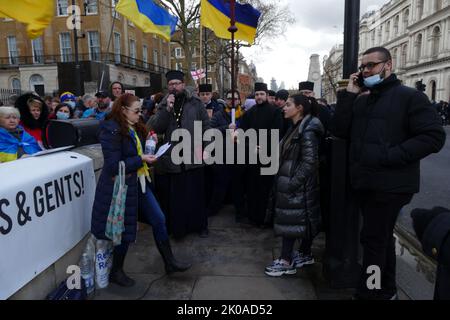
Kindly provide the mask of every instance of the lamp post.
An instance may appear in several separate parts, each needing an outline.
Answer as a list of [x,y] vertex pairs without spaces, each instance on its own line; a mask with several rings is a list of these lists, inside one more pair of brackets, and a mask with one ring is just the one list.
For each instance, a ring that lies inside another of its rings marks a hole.
[[[84,84],[82,83],[81,74],[81,67],[79,62],[78,47],[78,40],[85,37],[84,33],[80,38],[78,34],[76,23],[77,16],[75,11],[76,1],[72,0],[72,13],[73,19],[72,21],[74,26],[73,30],[74,40],[74,44],[75,66],[75,95],[77,96],[81,96],[84,92]],[[84,2],[84,7],[86,13],[86,8],[87,4],[88,3]]]
[[[354,288],[358,285],[358,281],[361,273],[361,267],[359,263],[360,249],[359,241],[360,219],[359,209],[352,192],[349,175],[348,156],[348,141],[334,137],[327,139],[328,149],[328,171],[326,175],[330,180],[331,189],[327,201],[329,201],[329,211],[324,214],[326,237],[326,247],[324,263],[324,274],[333,288]],[[343,79],[349,79],[351,74],[357,71],[359,39],[360,0],[345,0],[345,9],[344,45],[343,62]],[[348,80],[340,81],[340,87],[346,87]]]

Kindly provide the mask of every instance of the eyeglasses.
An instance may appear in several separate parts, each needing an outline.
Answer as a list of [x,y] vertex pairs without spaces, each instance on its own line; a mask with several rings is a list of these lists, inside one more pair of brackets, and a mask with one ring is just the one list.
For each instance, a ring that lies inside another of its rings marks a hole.
[[142,114],[143,110],[142,109],[132,110],[128,108],[127,109],[136,114]]
[[382,63],[386,63],[388,61],[382,61],[378,62],[370,62],[364,65],[359,66],[359,71],[362,72],[367,68],[368,70],[372,70],[374,68],[378,65]]
[[184,83],[182,82],[176,82],[172,83],[168,83],[168,85],[169,87],[178,86]]

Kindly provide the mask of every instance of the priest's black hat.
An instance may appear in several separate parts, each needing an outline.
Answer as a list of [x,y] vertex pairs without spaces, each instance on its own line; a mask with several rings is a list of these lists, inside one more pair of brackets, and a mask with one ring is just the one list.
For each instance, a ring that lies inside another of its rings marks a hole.
[[307,81],[299,83],[299,91],[305,90],[314,91],[314,83],[309,81]]
[[199,87],[199,92],[202,93],[202,92],[204,93],[208,93],[213,91],[212,89],[212,85],[210,84],[200,84]]
[[267,84],[263,83],[255,83],[255,92],[262,91],[263,91],[267,92],[268,90]]
[[176,70],[171,70],[167,72],[166,75],[167,82],[171,81],[172,80],[179,80],[183,82],[184,82],[184,76],[185,76],[183,72]]

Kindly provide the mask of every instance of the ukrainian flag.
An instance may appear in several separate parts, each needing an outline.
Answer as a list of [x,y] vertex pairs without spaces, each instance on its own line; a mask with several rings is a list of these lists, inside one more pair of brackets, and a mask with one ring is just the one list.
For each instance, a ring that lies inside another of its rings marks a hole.
[[170,41],[172,36],[176,29],[178,18],[169,14],[169,12],[161,7],[152,0],[120,0],[116,7],[116,11],[126,17],[145,33],[154,33],[164,38],[165,40]]
[[[231,33],[227,30],[230,26],[230,16],[231,12],[230,5],[230,1],[218,0],[201,0],[201,25],[205,26],[213,31],[217,37],[225,39],[231,39]],[[261,13],[250,5],[248,4],[243,5],[236,2],[235,14],[236,18],[236,26],[238,30],[235,34],[235,39],[244,41],[250,44],[254,44],[258,22]]]
[[8,0],[0,0],[0,18],[11,18],[27,25],[27,33],[29,38],[33,39],[42,35],[44,31],[51,22],[55,12],[55,0],[41,0],[37,1],[33,0],[16,0],[12,1]]

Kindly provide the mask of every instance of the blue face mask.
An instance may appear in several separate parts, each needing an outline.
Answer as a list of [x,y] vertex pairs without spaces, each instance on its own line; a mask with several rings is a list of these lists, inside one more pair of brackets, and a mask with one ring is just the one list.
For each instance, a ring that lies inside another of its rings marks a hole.
[[59,111],[60,112],[57,112],[56,116],[58,120],[68,120],[70,116],[70,114],[68,113],[63,112]]
[[76,105],[75,101],[65,101],[67,102],[63,102],[68,105],[73,109],[77,106]]
[[364,85],[368,88],[372,88],[377,85],[383,82],[385,80],[378,74],[364,79]]

